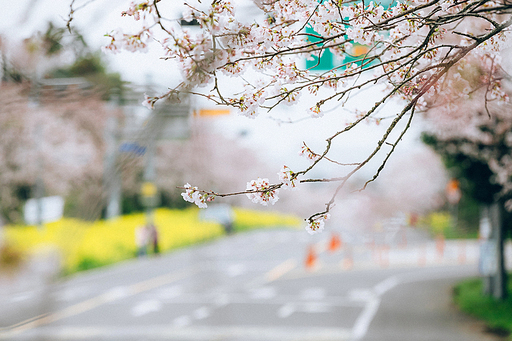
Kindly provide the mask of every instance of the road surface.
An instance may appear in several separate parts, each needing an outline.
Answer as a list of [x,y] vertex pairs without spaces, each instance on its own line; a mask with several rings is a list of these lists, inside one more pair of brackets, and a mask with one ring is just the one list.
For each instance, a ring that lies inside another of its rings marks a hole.
[[456,311],[451,304],[450,287],[462,278],[477,275],[477,242],[463,241],[446,242],[442,249],[433,241],[415,237],[408,231],[393,234],[385,243],[377,238],[357,240],[343,234],[340,245],[329,250],[331,236],[327,233],[311,236],[302,230],[257,230],[235,235],[154,258],[132,260],[118,265],[85,272],[56,283],[11,287],[0,297],[0,340],[156,340],[293,341],[392,340],[493,340],[492,336],[483,334],[480,327]]

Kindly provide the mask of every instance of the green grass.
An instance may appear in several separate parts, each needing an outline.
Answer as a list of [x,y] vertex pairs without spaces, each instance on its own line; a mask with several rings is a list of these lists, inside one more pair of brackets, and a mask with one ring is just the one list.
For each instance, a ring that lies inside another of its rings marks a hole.
[[[509,340],[512,340],[512,336],[510,336],[512,332],[512,297],[508,297],[505,301],[500,301],[488,296],[483,295],[482,280],[478,278],[464,281],[458,284],[454,289],[454,300],[460,310],[466,313],[484,321],[488,327],[488,331],[501,335],[509,335]],[[512,293],[512,281],[508,281],[508,293]]]
[[454,218],[450,212],[446,211],[440,211],[438,212],[432,212],[421,219],[420,226],[427,230],[432,237],[435,237],[441,235],[446,239],[474,239],[478,238],[478,230],[470,229],[465,228],[464,222],[460,220],[456,224]]

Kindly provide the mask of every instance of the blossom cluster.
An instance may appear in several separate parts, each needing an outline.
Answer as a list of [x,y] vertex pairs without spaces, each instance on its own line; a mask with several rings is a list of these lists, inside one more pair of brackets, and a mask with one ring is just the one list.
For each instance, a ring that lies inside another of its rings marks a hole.
[[149,95],[145,94],[144,100],[142,103],[142,105],[149,109],[154,109],[155,104],[159,99],[159,97],[151,96],[147,96]]
[[250,191],[246,195],[251,201],[255,203],[259,203],[266,206],[270,203],[273,205],[278,201],[279,197],[278,198],[279,190],[277,189],[272,189],[268,179],[264,178],[259,178],[256,180],[252,180],[247,183],[247,191]]
[[314,162],[320,158],[320,155],[314,153],[304,142],[299,153],[299,155],[304,157],[313,162]]
[[188,183],[184,185],[185,191],[184,193],[180,193],[185,201],[190,202],[195,204],[200,208],[207,208],[207,202],[209,202],[213,201],[215,197],[213,195],[206,193],[201,192],[197,187],[193,187]]
[[296,189],[299,182],[299,181],[296,176],[296,175],[290,168],[285,165],[280,171],[281,172],[277,173],[279,177],[279,180],[283,182],[283,186],[286,190],[287,188]]
[[305,227],[306,231],[310,234],[314,234],[322,232],[324,230],[325,222],[325,221],[330,219],[330,213],[326,213],[322,215],[313,219],[308,220],[307,222],[307,226]]
[[[496,81],[490,81],[487,73],[481,71],[486,67],[478,60],[471,63],[466,63],[458,67],[454,74],[449,75],[454,91],[463,92],[458,96],[448,97],[449,91],[441,98],[428,104],[426,113],[427,133],[434,137],[437,143],[443,147],[443,153],[450,155],[456,154],[458,158],[463,156],[470,162],[477,162],[483,165],[487,165],[492,173],[491,183],[501,189],[494,199],[501,198],[506,199],[512,197],[512,132],[512,117],[509,113],[512,109],[511,103],[507,103],[508,94],[500,88],[498,92],[494,92]],[[463,88],[474,88],[474,84],[480,84],[480,86],[464,95]],[[510,203],[505,205],[507,209],[512,209]],[[447,101],[447,105],[438,105]]]
[[131,52],[147,52],[149,48],[149,43],[151,39],[151,31],[148,29],[146,29],[137,34],[129,34],[123,33],[122,29],[116,29],[110,33],[105,35],[111,39],[110,44],[103,47],[103,50],[113,53],[118,53],[124,50]]
[[137,21],[141,19],[141,13],[143,17],[144,18],[147,13],[151,13],[153,10],[153,1],[152,1],[147,0],[140,3],[131,2],[130,6],[128,10],[121,13],[122,16],[133,16],[133,18]]

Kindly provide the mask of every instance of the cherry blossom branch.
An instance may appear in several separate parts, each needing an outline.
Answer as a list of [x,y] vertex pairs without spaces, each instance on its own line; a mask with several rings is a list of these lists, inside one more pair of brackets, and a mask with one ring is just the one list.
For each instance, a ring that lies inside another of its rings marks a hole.
[[[183,92],[199,95],[217,104],[224,104],[238,109],[243,116],[256,117],[261,109],[270,111],[284,103],[293,105],[301,92],[308,92],[317,97],[315,105],[308,110],[311,117],[320,117],[325,103],[336,101],[346,103],[353,93],[386,82],[387,90],[369,110],[357,116],[352,123],[326,139],[326,144],[322,153],[316,154],[304,144],[303,154],[313,163],[297,173],[284,166],[279,175],[281,183],[271,185],[266,178],[250,181],[246,190],[230,194],[202,191],[189,185],[185,189],[184,198],[202,206],[217,196],[245,194],[252,200],[264,204],[275,203],[278,189],[293,188],[301,182],[341,182],[323,211],[308,218],[310,231],[320,231],[337,195],[352,175],[366,165],[387,145],[392,146],[373,175],[363,187],[376,180],[410,126],[416,110],[421,110],[438,96],[457,98],[471,95],[473,91],[459,69],[463,69],[466,58],[480,59],[484,64],[487,56],[495,56],[499,44],[504,40],[512,19],[504,16],[512,12],[512,5],[505,1],[458,1],[444,0],[398,3],[386,9],[373,3],[357,2],[340,3],[333,1],[304,0],[297,2],[265,1],[258,6],[272,19],[257,23],[245,24],[236,21],[231,3],[221,0],[216,0],[206,9],[189,6],[184,17],[198,19],[202,32],[194,35],[178,29],[168,29],[161,24],[161,14],[154,0],[152,7],[133,6],[132,15],[136,17],[154,9],[157,24],[170,38],[160,42],[169,58],[173,58],[180,64],[184,74],[183,83],[161,96],[148,97],[145,102],[150,107],[159,99]],[[404,107],[393,119],[373,150],[360,163],[345,164],[333,160],[328,156],[337,137],[349,131],[373,116],[391,97],[406,101]],[[326,50],[343,57],[349,53],[354,44],[370,46],[355,62],[347,60],[321,74],[299,68],[295,59],[315,55],[320,57]],[[304,177],[323,160],[336,164],[355,166],[346,175],[327,179],[304,179]],[[487,75],[485,103],[496,97],[504,99],[494,64],[485,68]],[[244,89],[231,94],[219,87],[224,75],[240,77],[244,84]],[[392,132],[399,130],[398,125],[409,114],[409,119],[394,142],[388,142]],[[257,71],[258,77],[249,81],[243,77],[244,71],[250,68]],[[210,93],[206,94],[193,90],[197,85],[209,85]],[[457,81],[462,89],[460,96],[452,85]],[[306,27],[312,27],[316,33],[306,32]],[[478,22],[474,27],[462,24]],[[459,27],[472,27],[467,32]],[[450,73],[459,76],[452,80]],[[374,72],[366,78],[360,76]]]
[[71,0],[69,8],[68,18],[66,21],[65,27],[67,28],[69,33],[72,34],[71,22],[73,21],[75,12],[85,7],[91,3],[95,1],[96,0],[90,0],[86,2],[80,6],[75,8],[73,7],[75,2],[75,0]]
[[[410,109],[411,111],[410,118],[406,126],[398,138],[392,146],[391,150],[381,164],[373,178],[367,181],[361,190],[366,188],[367,184],[375,180],[383,169],[389,158],[395,149],[397,144],[402,138],[405,133],[409,128],[413,117],[414,109],[418,100],[438,81],[443,75],[447,73],[450,68],[467,54],[471,49],[468,47],[453,60],[445,66],[444,70],[440,71],[425,84],[413,101],[412,101],[402,110],[401,114],[396,117],[388,128],[372,153],[352,171],[342,178],[342,183],[338,186],[330,200],[326,205],[325,211],[314,214],[307,219],[312,222],[317,218],[329,213],[330,210],[333,205],[338,194],[350,177],[370,161],[379,151],[397,124]],[[512,19],[502,25],[504,28],[512,24]],[[492,32],[488,34],[491,36],[498,32]],[[328,141],[328,148],[330,148],[330,141]]]

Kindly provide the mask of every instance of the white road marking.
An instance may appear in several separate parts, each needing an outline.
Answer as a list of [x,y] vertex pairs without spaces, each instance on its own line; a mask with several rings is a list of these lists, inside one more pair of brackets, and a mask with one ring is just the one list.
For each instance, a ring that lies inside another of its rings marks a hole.
[[375,293],[373,290],[365,289],[355,289],[350,291],[348,295],[350,299],[350,300],[355,301],[369,302],[371,300],[375,298]]
[[401,283],[398,277],[392,276],[380,282],[371,289],[373,290],[353,290],[351,293],[353,299],[358,299],[367,301],[362,313],[358,317],[352,329],[352,336],[354,340],[360,340],[365,336],[372,321],[379,308],[381,300],[380,297],[388,291],[392,289],[396,286]]
[[162,299],[172,299],[181,296],[183,291],[182,286],[178,285],[173,285],[175,286],[165,287],[160,289],[157,293],[157,297],[161,298]]
[[230,303],[230,299],[228,294],[220,294],[222,295],[218,295],[214,300],[215,305],[218,307],[222,307],[227,305]]
[[133,317],[138,317],[154,312],[160,311],[163,305],[160,301],[156,300],[147,300],[139,303],[131,309],[131,313]]
[[228,276],[231,277],[236,277],[242,275],[247,272],[247,268],[245,264],[240,263],[238,264],[233,264],[229,266],[228,266],[226,271]]
[[261,287],[253,289],[250,294],[250,298],[255,299],[262,299],[267,300],[273,298],[277,296],[277,292],[275,288],[274,287],[264,286],[265,287]]
[[172,324],[177,327],[184,327],[189,325],[193,322],[192,321],[191,317],[187,315],[184,315],[174,319]]
[[34,298],[35,292],[33,291],[29,291],[25,292],[19,293],[15,295],[10,299],[11,301],[11,302],[15,303],[31,299],[33,296]]
[[284,305],[278,310],[277,314],[279,318],[286,318],[292,315],[295,311],[295,306],[290,303],[288,303]]
[[299,311],[309,313],[329,313],[331,310],[331,306],[327,304],[320,302],[306,302],[301,305],[301,309],[297,311]]
[[277,312],[278,318],[287,318],[296,312],[311,313],[329,313],[331,310],[331,305],[326,303],[318,302],[306,302],[298,303],[300,302],[292,303],[290,302],[280,307],[281,308]]
[[[0,339],[9,339],[23,332],[45,325],[95,309],[105,304],[110,303],[121,298],[119,294],[113,294],[111,290],[107,292],[70,306],[51,314],[49,314],[37,319],[32,318],[12,326],[7,327],[0,331]],[[136,283],[128,287],[129,293],[129,297],[176,281],[190,276],[194,272],[189,270],[177,273],[169,273]]]
[[392,276],[381,282],[377,284],[374,288],[374,292],[379,296],[383,295],[386,292],[390,290],[396,286],[401,283],[400,282],[399,280],[396,276]]
[[109,301],[114,301],[130,296],[130,288],[127,286],[118,286],[110,289],[104,293],[105,298]]
[[362,312],[358,317],[353,327],[352,332],[352,336],[354,340],[359,340],[366,335],[370,324],[373,318],[378,310],[380,303],[380,298],[374,298],[368,302]]
[[300,293],[300,298],[304,300],[323,300],[326,296],[325,289],[321,287],[311,287],[313,288],[308,288],[304,290]]
[[55,300],[58,301],[71,302],[69,301],[77,300],[81,298],[85,297],[89,294],[91,290],[88,286],[81,285],[81,286],[71,288],[67,288],[57,293],[56,292],[56,296]]
[[204,306],[195,310],[192,314],[195,319],[199,320],[207,318],[211,315],[211,313],[209,308],[205,306]]

